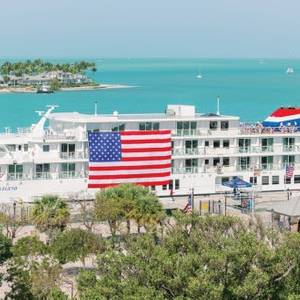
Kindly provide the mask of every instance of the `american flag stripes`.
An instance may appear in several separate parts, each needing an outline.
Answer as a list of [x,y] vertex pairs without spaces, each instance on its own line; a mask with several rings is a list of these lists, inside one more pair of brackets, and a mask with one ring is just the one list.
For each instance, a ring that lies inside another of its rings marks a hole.
[[286,175],[285,173],[286,178],[292,178],[293,176],[294,170],[294,166],[290,165],[287,165],[286,168]]
[[146,186],[151,186],[164,185],[170,183],[171,173],[171,130],[157,130],[155,131],[132,131],[110,132],[88,132],[89,152],[89,177],[88,188],[104,188],[117,185],[123,183],[134,183]]

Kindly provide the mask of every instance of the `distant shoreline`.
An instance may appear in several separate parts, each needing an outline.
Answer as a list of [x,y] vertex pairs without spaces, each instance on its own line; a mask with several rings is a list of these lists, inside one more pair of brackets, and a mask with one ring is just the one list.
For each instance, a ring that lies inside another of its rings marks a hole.
[[[132,88],[135,86],[122,85],[120,84],[99,84],[97,85],[89,85],[74,87],[66,87],[58,89],[56,92],[65,91],[63,92],[72,91],[85,91],[94,90],[111,89]],[[5,93],[36,93],[37,89],[33,87],[7,87],[1,88],[0,86],[0,94]]]

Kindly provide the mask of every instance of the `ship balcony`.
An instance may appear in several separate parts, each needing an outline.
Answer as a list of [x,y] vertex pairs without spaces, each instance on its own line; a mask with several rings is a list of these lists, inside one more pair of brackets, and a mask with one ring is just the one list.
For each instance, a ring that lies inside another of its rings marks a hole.
[[300,147],[299,146],[291,145],[283,145],[282,151],[285,152],[292,152],[299,151],[300,149]]
[[262,124],[241,124],[240,129],[240,134],[245,135],[261,135],[280,134],[278,135],[285,134],[289,134],[293,133],[298,132],[300,131],[300,127],[292,126],[271,127],[263,127]]
[[194,174],[199,173],[199,168],[197,167],[184,167],[182,168],[172,168],[172,174]]
[[204,152],[197,148],[194,149],[173,149],[172,155],[175,156],[187,156],[200,155]]
[[261,153],[272,152],[274,151],[274,147],[272,146],[250,146],[248,147],[239,147],[238,149],[238,153]]
[[8,173],[7,176],[7,180],[10,181],[14,181],[35,180],[49,180],[62,179],[83,178],[87,177],[87,172],[81,172],[70,171],[66,172],[60,172],[56,173],[44,172],[39,172],[34,174],[34,175],[30,173]]
[[201,135],[200,130],[194,129],[178,129],[180,130],[176,130],[172,132],[172,135],[175,136],[179,137],[192,136],[197,136]]
[[86,177],[86,173],[84,172],[67,171],[63,172],[60,172],[58,177],[61,179],[65,179],[80,178]]
[[75,140],[76,137],[74,133],[61,133],[59,134],[55,133],[51,134],[46,132],[46,133],[43,137],[43,138],[45,141],[54,140]]
[[60,152],[60,158],[66,160],[82,159],[86,159],[88,158],[88,154],[85,152]]
[[30,174],[18,173],[8,173],[7,176],[7,180],[10,181],[21,181],[26,179],[30,177],[26,176]]
[[51,179],[52,177],[51,178],[51,173],[49,172],[36,172],[33,178],[34,179],[38,180],[43,179]]

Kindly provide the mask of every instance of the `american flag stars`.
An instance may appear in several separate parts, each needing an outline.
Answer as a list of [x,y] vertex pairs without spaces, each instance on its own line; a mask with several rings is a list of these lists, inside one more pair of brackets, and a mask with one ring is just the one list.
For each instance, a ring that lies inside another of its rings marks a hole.
[[119,132],[104,132],[102,133],[89,133],[89,143],[90,157],[90,161],[95,162],[107,162],[120,161],[122,156],[121,155],[121,140]]

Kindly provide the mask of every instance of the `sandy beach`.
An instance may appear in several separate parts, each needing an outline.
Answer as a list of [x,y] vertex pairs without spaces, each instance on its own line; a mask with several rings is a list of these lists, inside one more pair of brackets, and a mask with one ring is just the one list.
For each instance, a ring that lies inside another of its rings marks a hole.
[[[73,91],[92,90],[111,89],[131,88],[135,87],[134,86],[130,86],[118,84],[101,84],[97,85],[87,85],[83,86],[73,87],[60,88],[58,91]],[[38,89],[31,87],[7,87],[1,88],[0,86],[0,93],[36,93]]]

